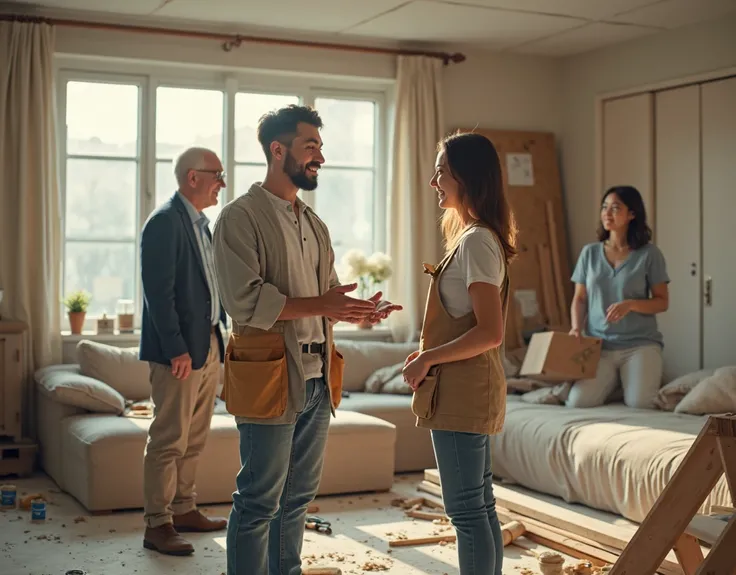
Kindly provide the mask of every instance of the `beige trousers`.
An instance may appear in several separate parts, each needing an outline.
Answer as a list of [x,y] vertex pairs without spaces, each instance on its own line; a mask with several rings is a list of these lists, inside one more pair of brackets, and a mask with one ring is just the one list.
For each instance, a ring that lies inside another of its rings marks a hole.
[[195,475],[199,456],[203,449],[209,432],[219,378],[220,368],[219,346],[216,336],[212,333],[209,353],[205,364],[201,369],[193,370],[184,381],[174,377],[169,366],[150,362],[150,378],[154,411],[144,455],[144,521],[148,527],[156,527],[172,522],[172,516],[189,512],[196,508]]

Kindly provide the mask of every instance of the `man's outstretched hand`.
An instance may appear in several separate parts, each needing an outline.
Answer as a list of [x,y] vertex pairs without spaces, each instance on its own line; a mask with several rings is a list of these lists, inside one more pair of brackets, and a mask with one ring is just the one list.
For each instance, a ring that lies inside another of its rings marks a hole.
[[352,284],[335,286],[320,297],[324,316],[336,321],[343,321],[351,323],[357,323],[368,320],[371,315],[376,312],[376,302],[369,300],[356,299],[345,294],[357,289],[357,284]]
[[386,300],[381,300],[382,292],[379,291],[368,300],[375,304],[375,310],[369,315],[367,319],[370,323],[375,324],[387,318],[393,311],[399,311],[403,309],[402,305],[394,304]]

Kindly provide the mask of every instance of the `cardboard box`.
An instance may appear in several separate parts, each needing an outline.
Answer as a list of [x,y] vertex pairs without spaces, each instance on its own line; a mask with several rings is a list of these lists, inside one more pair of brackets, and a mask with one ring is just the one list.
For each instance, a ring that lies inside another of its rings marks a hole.
[[595,377],[601,351],[601,340],[597,338],[585,337],[580,338],[561,332],[548,331],[536,333],[532,336],[519,375],[543,381],[555,382],[572,381],[591,378]]

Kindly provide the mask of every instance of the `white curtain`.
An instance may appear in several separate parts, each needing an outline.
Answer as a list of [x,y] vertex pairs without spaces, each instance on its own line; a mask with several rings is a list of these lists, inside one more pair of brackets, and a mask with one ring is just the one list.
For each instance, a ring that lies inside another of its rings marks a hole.
[[394,272],[388,287],[391,300],[403,306],[403,311],[391,315],[389,323],[395,341],[411,341],[416,339],[421,325],[426,301],[428,278],[423,272],[422,262],[437,263],[441,256],[441,238],[438,224],[439,210],[436,197],[429,185],[434,169],[437,143],[444,135],[443,109],[441,83],[443,64],[439,59],[420,56],[399,56],[398,63],[392,154],[390,197],[389,254],[393,259]]
[[5,291],[0,310],[4,319],[18,320],[27,324],[24,402],[24,433],[34,436],[32,413],[35,413],[31,380],[34,369],[61,361],[60,307],[61,211],[57,150],[55,95],[53,71],[54,31],[49,24],[11,21],[0,21],[0,179],[0,287]]

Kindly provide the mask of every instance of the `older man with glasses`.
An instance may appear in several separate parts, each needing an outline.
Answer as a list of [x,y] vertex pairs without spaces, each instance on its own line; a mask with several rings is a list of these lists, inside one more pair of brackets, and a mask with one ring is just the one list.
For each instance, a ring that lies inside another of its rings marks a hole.
[[151,397],[154,405],[154,417],[149,429],[144,459],[144,547],[172,555],[190,555],[194,550],[193,545],[178,534],[184,531],[211,531],[225,529],[227,519],[206,517],[196,508],[194,483],[197,464],[209,432],[224,351],[224,346],[220,326],[226,324],[226,315],[221,302],[213,261],[209,221],[202,210],[217,204],[220,190],[225,187],[225,176],[220,159],[209,149],[189,148],[178,157],[173,168],[179,188],[166,203],[152,213],[143,227],[140,252],[144,301],[139,357],[150,364]]

